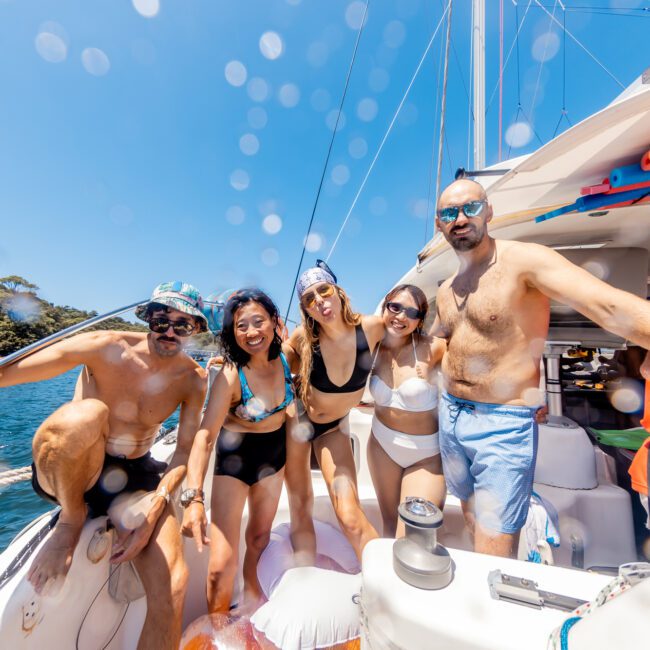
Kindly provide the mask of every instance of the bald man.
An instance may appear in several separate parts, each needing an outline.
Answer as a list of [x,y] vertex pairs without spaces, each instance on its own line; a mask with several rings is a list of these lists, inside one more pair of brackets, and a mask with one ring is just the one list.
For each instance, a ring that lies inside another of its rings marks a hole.
[[[440,443],[444,472],[449,491],[461,500],[466,521],[473,534],[475,551],[502,556],[516,556],[519,532],[526,520],[533,481],[537,444],[537,428],[534,415],[543,398],[539,390],[541,357],[549,328],[550,299],[563,302],[606,329],[645,348],[650,348],[650,304],[638,297],[608,285],[547,247],[531,243],[495,240],[488,235],[487,225],[494,216],[483,187],[474,181],[463,179],[450,184],[439,197],[436,224],[461,261],[458,271],[441,285],[437,295],[437,313],[433,334],[446,338],[449,346],[441,364],[445,387],[440,406]],[[650,378],[650,357],[647,353],[641,369],[644,378]]]

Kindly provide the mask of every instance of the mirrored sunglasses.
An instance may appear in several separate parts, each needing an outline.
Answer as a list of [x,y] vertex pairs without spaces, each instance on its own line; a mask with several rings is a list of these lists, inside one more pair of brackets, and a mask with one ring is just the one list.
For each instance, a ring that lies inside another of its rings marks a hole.
[[461,209],[466,216],[470,218],[475,218],[481,215],[488,201],[483,200],[476,200],[474,201],[470,201],[461,206],[449,206],[439,209],[437,213],[441,222],[446,223],[452,223],[456,221]]

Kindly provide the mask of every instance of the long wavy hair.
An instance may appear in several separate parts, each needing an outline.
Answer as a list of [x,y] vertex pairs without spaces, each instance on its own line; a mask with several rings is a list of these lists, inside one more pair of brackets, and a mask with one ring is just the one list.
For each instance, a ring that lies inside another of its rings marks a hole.
[[424,336],[423,327],[428,311],[429,307],[426,296],[420,288],[411,284],[399,284],[386,294],[382,304],[382,315],[386,308],[387,303],[393,301],[393,298],[403,291],[407,292],[412,297],[416,304],[418,309],[422,314],[415,332],[419,338]]
[[[319,333],[320,327],[317,321],[307,314],[301,302],[300,309],[304,334],[301,344],[300,355],[300,368],[299,372],[301,378],[299,394],[300,398],[305,401],[307,393],[307,387],[311,373],[313,361],[313,350],[315,346],[319,344]],[[344,324],[355,326],[361,323],[361,315],[353,311],[349,298],[343,289],[337,285],[334,286],[341,303],[341,314]]]
[[274,336],[268,351],[268,360],[276,359],[281,352],[282,341],[278,332],[279,312],[275,304],[269,296],[260,290],[255,288],[238,290],[229,298],[224,308],[223,326],[219,338],[226,362],[234,365],[238,368],[245,366],[250,359],[250,355],[237,344],[234,332],[235,314],[242,306],[250,302],[254,302],[260,305],[268,314],[274,324]]

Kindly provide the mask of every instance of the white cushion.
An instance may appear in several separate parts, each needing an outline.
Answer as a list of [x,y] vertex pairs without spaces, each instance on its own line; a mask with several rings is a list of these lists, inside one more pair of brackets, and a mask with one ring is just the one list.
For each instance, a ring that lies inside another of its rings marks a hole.
[[361,585],[361,574],[348,574],[315,567],[297,567],[286,571],[277,584],[270,600],[257,610],[251,618],[253,626],[265,635],[268,640],[283,650],[310,650],[316,648],[324,648],[347,642],[360,636],[360,609],[357,603]]
[[[328,524],[314,520],[317,546],[317,563],[322,566],[310,567],[296,567],[290,539],[290,525],[285,523],[272,530],[270,542],[260,557],[257,570],[258,578],[262,591],[269,600],[250,618],[255,628],[281,650],[298,650],[329,647],[360,637],[360,612],[357,604],[361,583],[360,565],[351,545],[339,530]],[[322,568],[328,557],[348,573]]]
[[[296,565],[290,538],[290,526],[287,522],[272,530],[269,543],[263,552],[258,563],[257,572],[258,580],[266,598],[270,598],[274,590],[284,573]],[[348,541],[339,530],[330,525],[314,519],[317,548],[317,555],[332,558],[346,573],[358,573],[361,569],[355,553]],[[317,558],[317,567],[320,559]]]

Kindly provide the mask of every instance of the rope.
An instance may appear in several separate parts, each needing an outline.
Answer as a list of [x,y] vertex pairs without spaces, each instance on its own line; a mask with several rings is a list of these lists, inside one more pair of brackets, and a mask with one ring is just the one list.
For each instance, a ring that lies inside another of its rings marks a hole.
[[[447,17],[447,25],[446,42],[445,57],[441,106],[440,135],[438,151],[436,187],[435,197],[437,201],[439,196],[442,166],[443,144],[444,140],[445,126],[446,102],[448,71],[449,52],[451,28],[452,8],[452,4],[450,1]],[[427,205],[427,210],[429,209],[429,205]]]
[[328,262],[352,213],[369,177],[398,116],[400,111],[408,96],[412,86],[418,74],[438,32],[451,5],[451,0],[449,0],[447,6],[440,19],[413,75],[384,136],[374,157],[347,213],[340,228],[333,244],[325,260]]
[[568,635],[569,631],[577,622],[581,620],[581,616],[577,616],[566,619],[562,626],[560,634],[561,650],[568,650]]
[[535,0],[536,4],[555,22],[561,27],[562,27],[568,36],[596,63],[605,71],[608,76],[610,76],[624,91],[625,87],[624,84],[618,80],[618,78],[598,59],[591,52],[587,47],[582,44],[580,40],[575,37],[570,31],[566,30],[555,16],[551,15],[545,7],[537,0]]
[[366,0],[364,12],[356,39],[352,57],[350,62],[335,124],[333,130],[318,188],[314,202],[308,226],[307,233],[304,240],[298,266],[290,294],[289,302],[285,316],[285,322],[287,322],[300,272],[304,259],[307,241],[312,227],[330,158],[337,131],[342,110],[347,93],[351,76],[357,53],[359,44],[366,20],[367,13],[370,0]]
[[20,482],[32,479],[32,471],[31,466],[25,466],[25,467],[9,470],[0,473],[0,487],[5,487]]

